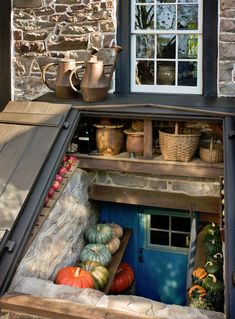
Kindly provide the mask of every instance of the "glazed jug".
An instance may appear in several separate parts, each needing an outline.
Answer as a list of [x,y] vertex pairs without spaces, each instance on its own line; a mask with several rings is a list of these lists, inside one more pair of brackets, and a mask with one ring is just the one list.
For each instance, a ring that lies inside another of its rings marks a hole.
[[[85,69],[83,77],[81,83],[80,87],[80,91],[75,87],[73,80],[74,75],[78,70],[82,68],[82,66],[77,66],[70,74],[70,83],[71,87],[75,92],[81,92],[83,100],[86,102],[97,102],[105,100],[107,96],[112,80],[112,76],[116,66],[117,55],[122,49],[119,45],[114,47],[115,52],[114,59],[114,63],[110,65],[104,65],[103,61],[98,59],[96,55],[92,54],[89,60],[85,64]],[[111,71],[108,77],[104,74],[104,66],[112,66]]]
[[[71,88],[70,81],[70,75],[74,68],[76,68],[77,64],[84,64],[84,62],[77,62],[73,59],[69,59],[67,54],[64,55],[66,56],[57,63],[50,63],[46,65],[41,67],[42,71],[42,78],[44,82],[47,86],[50,89],[55,92],[56,96],[59,98],[72,98],[77,97],[77,93]],[[46,74],[47,70],[53,66],[57,66],[57,74],[54,83],[52,81],[48,81]],[[73,82],[75,87],[79,89],[81,80],[77,77],[75,73],[73,75]]]

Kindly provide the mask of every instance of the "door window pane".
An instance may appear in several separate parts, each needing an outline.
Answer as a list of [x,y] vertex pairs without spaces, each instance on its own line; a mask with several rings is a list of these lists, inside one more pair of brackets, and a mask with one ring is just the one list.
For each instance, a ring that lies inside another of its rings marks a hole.
[[150,226],[151,228],[162,229],[168,230],[169,228],[169,216],[161,215],[151,215],[151,219]]
[[156,26],[158,30],[174,30],[176,26],[176,5],[158,5],[156,9]]
[[197,84],[197,62],[179,62],[178,65],[178,85],[185,86],[196,86]]
[[173,247],[177,247],[186,248],[188,247],[188,243],[187,236],[189,235],[184,234],[172,233],[171,236],[171,246]]
[[150,238],[151,244],[156,245],[160,245],[169,246],[169,236],[167,232],[157,231],[151,231]]
[[135,29],[140,30],[154,29],[154,6],[146,5],[138,5],[136,6],[135,17]]
[[155,36],[153,35],[137,35],[136,40],[136,57],[139,58],[154,58],[154,54],[155,44],[154,46],[155,40]]
[[154,61],[144,61],[141,60],[137,61],[136,70],[136,84],[140,85],[141,84],[147,84],[149,85],[154,84]]
[[173,231],[177,231],[190,232],[191,225],[191,221],[190,218],[178,217],[171,216],[171,228]]

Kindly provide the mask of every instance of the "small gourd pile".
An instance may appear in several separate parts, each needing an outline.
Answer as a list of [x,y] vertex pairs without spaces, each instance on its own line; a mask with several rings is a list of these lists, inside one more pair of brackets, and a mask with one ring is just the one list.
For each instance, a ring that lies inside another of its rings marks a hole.
[[109,272],[106,267],[110,264],[113,254],[119,249],[120,245],[120,239],[123,235],[123,229],[120,225],[116,224],[104,224],[100,223],[98,224],[89,226],[85,231],[84,235],[87,243],[82,250],[79,257],[80,261],[78,266],[87,271],[93,276],[94,282],[94,288],[97,289],[102,290],[105,286],[109,278]]
[[222,244],[219,227],[213,223],[205,226],[203,230],[205,235],[204,238],[204,247],[206,258],[206,262],[203,268],[198,268],[193,271],[192,276],[192,280],[193,284],[188,293],[190,301],[189,306],[196,308],[201,308],[211,310],[219,311],[223,312],[224,304],[224,295],[223,272],[223,265]]

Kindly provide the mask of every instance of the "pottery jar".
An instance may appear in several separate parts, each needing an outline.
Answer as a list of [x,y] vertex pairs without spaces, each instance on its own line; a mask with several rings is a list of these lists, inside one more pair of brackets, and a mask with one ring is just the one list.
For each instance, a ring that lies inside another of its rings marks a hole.
[[97,147],[99,151],[102,155],[109,156],[116,155],[120,153],[124,143],[124,140],[123,125],[105,125],[93,124],[96,128],[96,141]]
[[132,153],[133,153],[137,156],[142,156],[143,154],[143,147],[144,133],[140,131],[141,132],[136,132],[129,130],[124,130],[125,134],[127,134],[126,145],[127,152]]

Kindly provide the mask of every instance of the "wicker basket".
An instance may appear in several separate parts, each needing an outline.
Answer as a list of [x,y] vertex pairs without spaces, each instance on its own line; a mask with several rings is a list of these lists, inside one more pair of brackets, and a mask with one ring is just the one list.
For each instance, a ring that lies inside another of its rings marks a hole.
[[178,126],[178,122],[175,125],[175,132],[171,133],[159,131],[159,141],[160,147],[162,154],[164,160],[169,161],[174,161],[189,162],[192,158],[199,145],[200,133],[199,131],[195,131],[185,129],[182,134],[178,133],[179,129]]
[[200,146],[199,154],[201,159],[202,160],[209,163],[219,163],[223,162],[223,146],[222,144],[218,144],[213,141],[213,139],[212,137],[209,144]]

